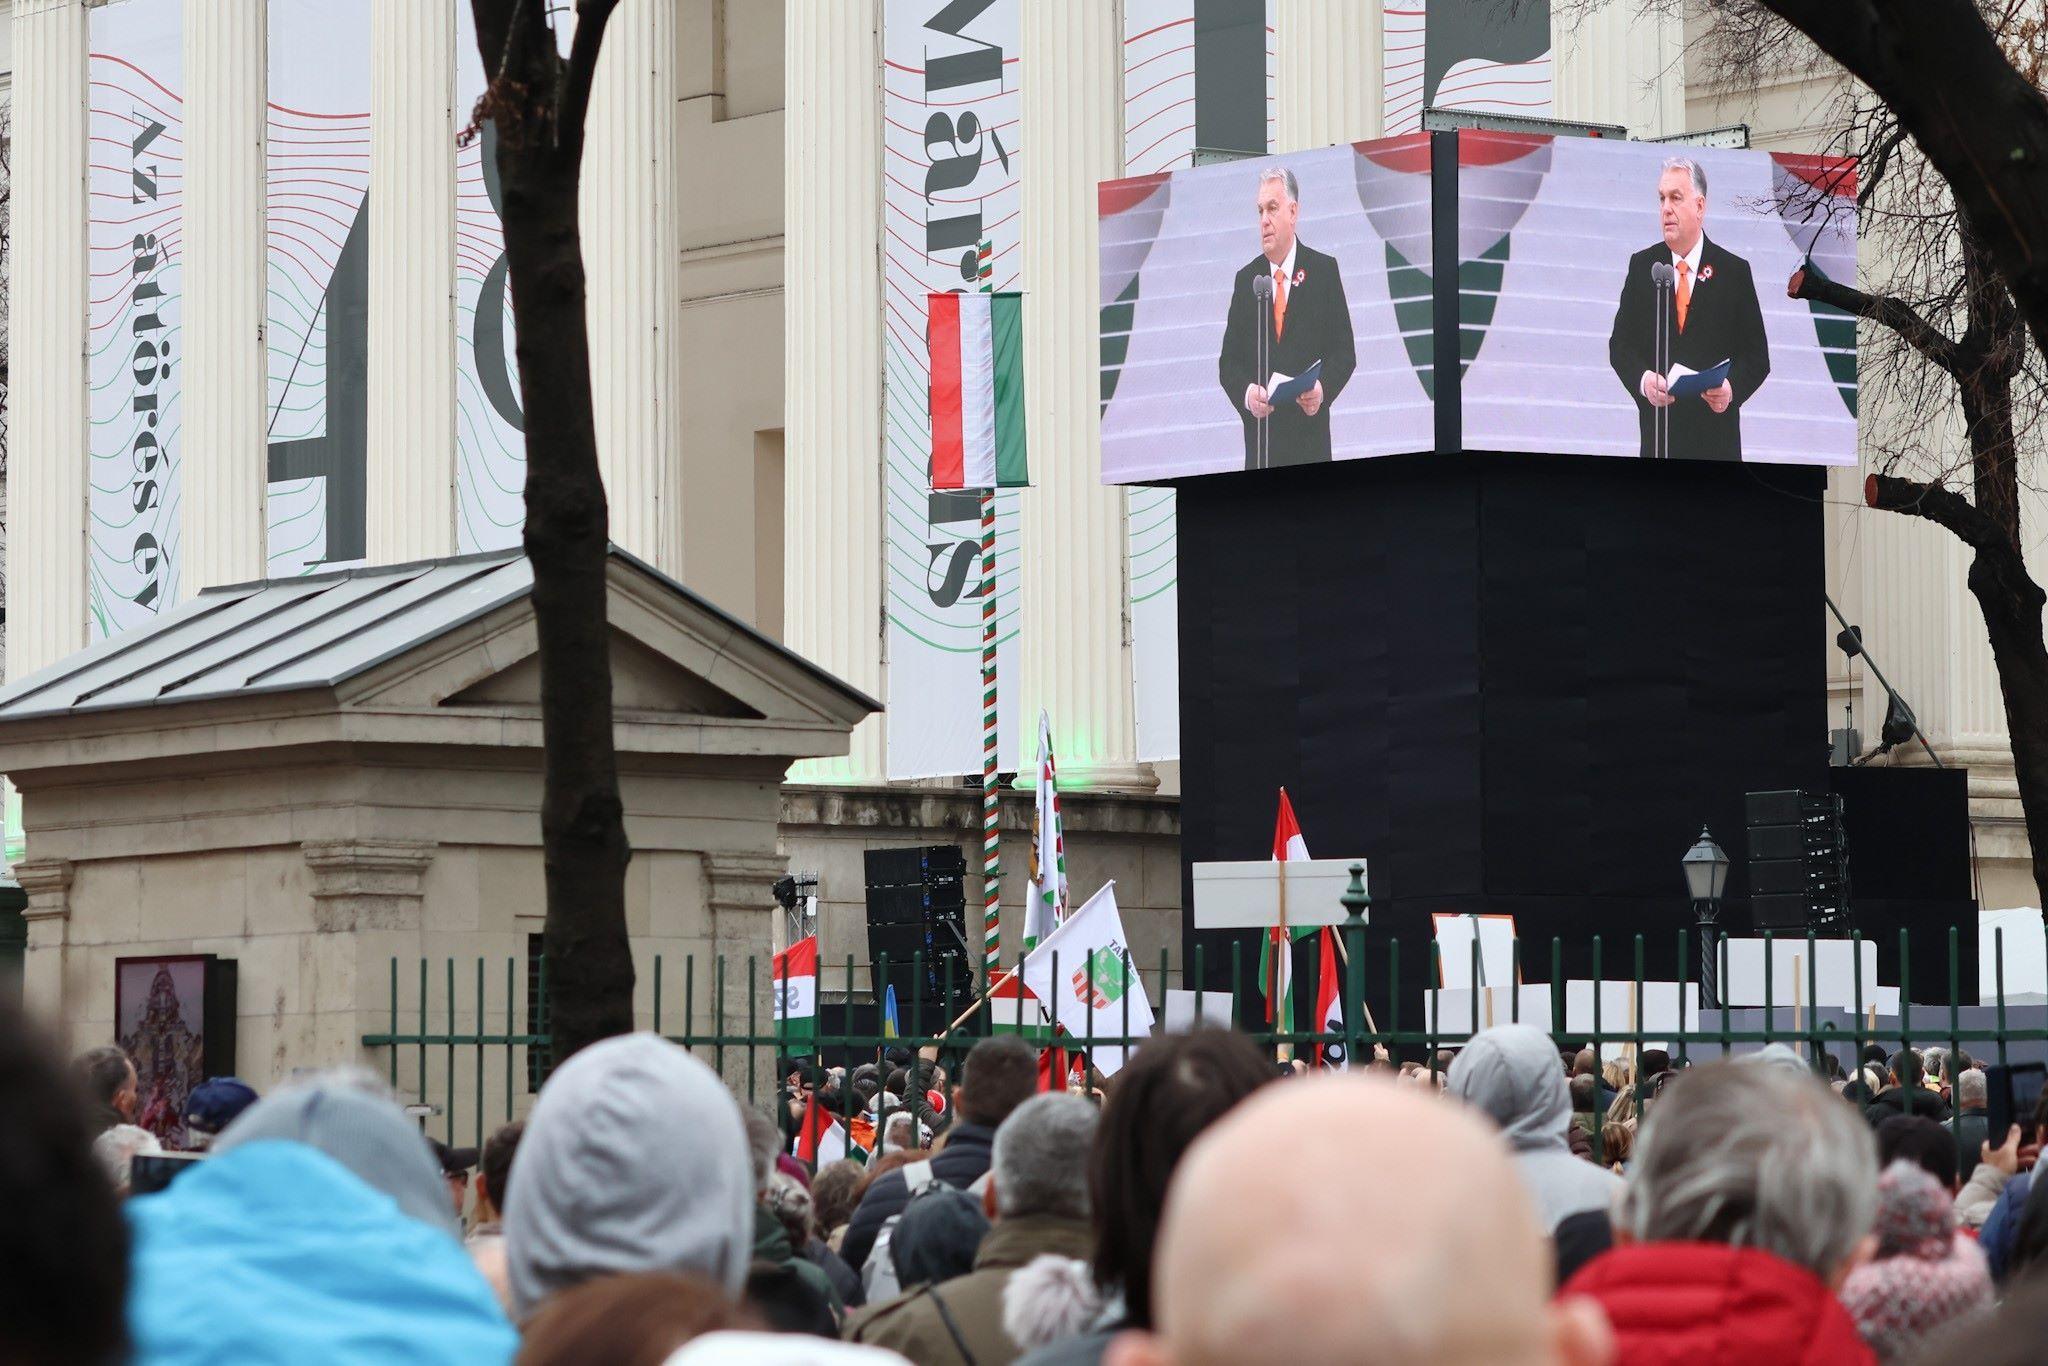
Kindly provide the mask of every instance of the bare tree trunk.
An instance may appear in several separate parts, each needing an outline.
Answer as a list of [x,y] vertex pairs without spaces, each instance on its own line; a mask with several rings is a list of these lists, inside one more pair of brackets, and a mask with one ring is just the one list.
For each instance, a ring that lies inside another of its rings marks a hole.
[[533,568],[544,756],[542,823],[547,901],[545,942],[549,973],[548,1013],[556,1061],[601,1038],[632,1029],[634,975],[624,909],[624,874],[630,857],[617,781],[606,603],[608,509],[596,451],[578,193],[588,97],[603,34],[616,0],[579,0],[577,33],[567,63],[560,58],[540,0],[472,0],[481,57],[491,80],[479,114],[494,121],[527,453],[524,546]]

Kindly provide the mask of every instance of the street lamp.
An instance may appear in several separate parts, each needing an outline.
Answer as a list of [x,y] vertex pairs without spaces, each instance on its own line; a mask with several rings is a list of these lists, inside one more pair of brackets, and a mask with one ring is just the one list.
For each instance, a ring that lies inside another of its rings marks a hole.
[[1697,919],[1700,942],[1700,987],[1702,1008],[1718,1008],[1714,934],[1724,892],[1729,860],[1704,826],[1699,840],[1683,855],[1682,868],[1688,892]]

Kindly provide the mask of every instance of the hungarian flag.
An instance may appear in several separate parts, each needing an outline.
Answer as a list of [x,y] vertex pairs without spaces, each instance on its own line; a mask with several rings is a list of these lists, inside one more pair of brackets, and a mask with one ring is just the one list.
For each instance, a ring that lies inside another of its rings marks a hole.
[[1334,930],[1326,926],[1320,931],[1320,961],[1317,998],[1317,1027],[1320,1033],[1334,1037],[1335,1042],[1316,1044],[1316,1064],[1323,1067],[1344,1068],[1350,1066],[1346,1051],[1346,1029]]
[[931,451],[930,486],[936,490],[1028,486],[1020,294],[1010,293],[935,293],[928,296]]
[[[1268,930],[1261,947],[1260,974],[1261,991],[1267,999],[1268,1021],[1281,1034],[1294,1030],[1292,1002],[1292,941],[1312,932],[1315,927],[1289,927],[1284,931],[1277,925]],[[1272,856],[1275,861],[1295,862],[1308,860],[1310,856],[1285,787],[1280,789]]]
[[779,1034],[785,1037],[815,1038],[817,1028],[818,945],[816,935],[801,940],[773,958],[773,974],[775,989],[774,1017]]
[[1069,909],[1069,890],[1065,866],[1062,822],[1057,790],[1056,769],[1048,714],[1042,710],[1039,721],[1038,755],[1031,856],[1024,923],[1024,948],[1027,953],[1067,916]]
[[993,1033],[1014,1033],[1039,1044],[1048,1043],[1054,1036],[1051,1020],[1043,1005],[1014,969],[1007,969],[997,976],[988,994],[990,1026]]
[[792,1144],[792,1154],[816,1169],[850,1156],[864,1159],[874,1146],[874,1124],[863,1116],[855,1116],[852,1131],[813,1094],[809,1099],[799,1131]]

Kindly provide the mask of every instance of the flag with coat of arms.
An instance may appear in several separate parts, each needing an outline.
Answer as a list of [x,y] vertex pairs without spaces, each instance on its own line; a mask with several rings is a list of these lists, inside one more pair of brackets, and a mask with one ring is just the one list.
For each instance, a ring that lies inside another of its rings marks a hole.
[[813,934],[797,942],[781,953],[774,955],[772,971],[775,989],[773,1014],[778,1034],[785,1038],[815,1038],[817,1028],[818,940]]
[[[1259,975],[1261,992],[1266,998],[1269,1024],[1282,1035],[1294,1031],[1292,946],[1295,941],[1315,931],[1315,926],[1276,926],[1267,931],[1262,939]],[[1277,863],[1307,861],[1310,857],[1286,789],[1281,787],[1271,856]]]
[[1047,1007],[1059,1032],[1084,1042],[1091,1061],[1105,1076],[1114,1074],[1126,1062],[1131,1046],[1104,1040],[1141,1040],[1151,1034],[1155,1019],[1144,984],[1131,953],[1114,894],[1115,882],[1109,882],[1071,914],[1028,954],[1018,970],[1025,986]]

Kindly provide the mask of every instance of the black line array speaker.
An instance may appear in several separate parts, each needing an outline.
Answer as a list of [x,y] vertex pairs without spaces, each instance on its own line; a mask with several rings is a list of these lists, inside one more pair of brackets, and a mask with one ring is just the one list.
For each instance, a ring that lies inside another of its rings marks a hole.
[[1844,935],[1851,931],[1849,865],[1840,794],[1782,790],[1746,793],[1748,868],[1754,929]]
[[868,850],[864,854],[870,955],[874,991],[878,1002],[889,985],[894,985],[905,1029],[910,1027],[909,1011],[919,1002],[935,1011],[949,1011],[945,1019],[923,1021],[929,1033],[953,1018],[949,1008],[955,999],[963,1006],[973,998],[974,982],[965,929],[965,856],[958,845],[938,846]]

